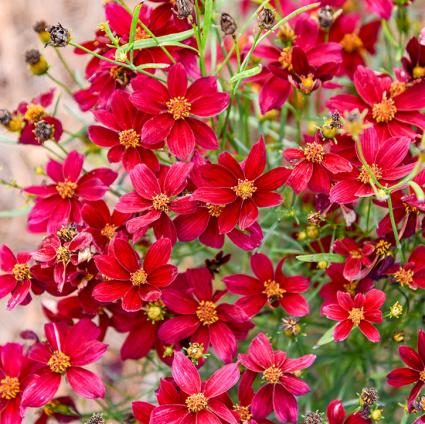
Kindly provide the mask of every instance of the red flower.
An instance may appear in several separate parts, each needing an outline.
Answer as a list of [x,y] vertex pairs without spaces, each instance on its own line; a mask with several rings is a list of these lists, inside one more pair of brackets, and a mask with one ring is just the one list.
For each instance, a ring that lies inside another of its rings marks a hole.
[[172,372],[173,378],[179,388],[183,393],[184,402],[179,403],[167,404],[159,406],[152,411],[151,422],[158,424],[176,424],[185,422],[216,423],[222,422],[233,424],[238,424],[231,411],[225,403],[219,399],[219,396],[224,394],[236,384],[240,376],[238,364],[229,364],[219,369],[204,383],[202,384],[198,371],[193,363],[182,352],[176,352],[172,366]]
[[168,167],[164,167],[161,171],[159,179],[156,176],[146,165],[142,164],[138,165],[129,172],[133,187],[135,188],[135,192],[128,193],[122,196],[116,206],[117,210],[124,213],[131,213],[142,212],[141,216],[129,220],[127,224],[127,230],[132,234],[134,239],[138,239],[143,235],[152,224],[156,238],[166,237],[170,239],[174,245],[176,241],[176,232],[175,227],[168,215],[169,211],[177,213],[188,213],[193,212],[194,205],[189,196],[185,196],[174,199],[172,198],[178,195],[185,189],[187,182],[187,178],[192,168],[192,163],[186,163],[178,162]]
[[295,372],[310,367],[317,357],[311,354],[294,359],[288,358],[286,352],[278,350],[274,351],[268,338],[262,332],[253,339],[248,349],[248,354],[240,354],[240,361],[247,369],[258,374],[262,374],[262,379],[265,383],[254,396],[251,407],[254,414],[259,417],[266,418],[273,409],[277,417],[282,422],[297,422],[298,414],[298,406],[295,396],[299,396],[304,395],[310,391],[310,387],[301,379],[294,375]]
[[359,65],[365,65],[365,53],[375,54],[375,47],[380,28],[380,20],[374,20],[363,25],[360,25],[361,15],[354,13],[343,13],[336,19],[330,28],[329,33],[329,41],[338,42],[342,47],[342,63],[340,69],[342,74],[348,74],[351,78]]
[[200,170],[203,180],[203,186],[199,187],[192,195],[194,199],[214,205],[222,206],[223,208],[218,219],[219,232],[223,234],[230,233],[238,224],[241,230],[247,229],[257,221],[259,207],[271,207],[279,205],[282,201],[282,196],[272,191],[280,188],[288,176],[289,170],[282,167],[277,167],[262,175],[266,165],[266,150],[264,141],[261,136],[260,139],[252,148],[245,161],[240,164],[227,152],[220,154],[217,165],[207,164],[202,166]]
[[[402,164],[408,153],[411,142],[408,137],[393,137],[379,141],[376,130],[372,127],[364,130],[360,136],[363,156],[375,178],[380,184],[390,186],[394,184],[409,173],[414,167],[415,163]],[[338,181],[330,190],[330,201],[341,204],[351,203],[362,197],[368,197],[373,195],[374,193],[369,172],[364,166],[359,166],[353,170],[351,174],[340,177],[342,181]],[[357,157],[360,159],[360,154],[356,148]]]
[[[141,139],[141,131],[143,124],[147,121],[147,116],[135,109],[129,99],[129,94],[122,90],[117,90],[112,94],[111,101],[111,111],[105,110],[96,110],[93,112],[97,121],[108,127],[93,125],[88,128],[88,133],[91,141],[100,146],[110,148],[108,152],[108,159],[111,163],[118,162],[122,162],[126,170],[130,170],[140,163],[144,163],[155,171],[159,171],[159,163],[154,153],[142,146]],[[160,143],[158,146],[149,146],[150,148],[161,147]]]
[[108,189],[110,185],[116,178],[117,174],[109,169],[103,168],[94,169],[79,177],[83,166],[84,156],[72,150],[62,164],[50,159],[46,168],[47,175],[55,182],[53,184],[27,187],[24,191],[36,196],[36,202],[29,215],[28,222],[31,231],[40,232],[48,231],[53,232],[61,226],[70,223],[79,223],[81,220],[81,207],[85,201],[93,201],[100,200]]
[[80,414],[76,408],[74,400],[68,396],[60,396],[53,399],[40,410],[38,419],[33,424],[46,424],[52,421],[59,423],[69,423],[75,421],[79,418]]
[[416,137],[416,132],[412,130],[412,125],[417,127],[421,130],[425,129],[425,115],[419,112],[425,105],[425,81],[412,84],[408,84],[393,80],[388,76],[378,76],[371,70],[360,65],[355,72],[353,79],[356,90],[360,97],[348,94],[334,96],[327,103],[328,108],[338,111],[342,114],[346,111],[357,109],[361,111],[367,110],[366,119],[372,123],[378,134],[380,140],[385,140],[390,137],[401,136]]
[[93,237],[93,241],[99,251],[103,251],[112,239],[117,235],[125,234],[125,224],[130,215],[119,212],[115,210],[111,213],[105,201],[101,200],[100,201],[87,203],[82,207],[82,217],[87,226],[86,231],[90,233]]
[[337,154],[331,152],[333,143],[329,142],[324,144],[316,139],[310,139],[301,149],[289,148],[284,151],[284,156],[289,162],[295,164],[286,182],[286,184],[292,187],[297,194],[305,190],[308,186],[311,191],[318,193],[329,193],[330,187],[330,181],[333,174],[344,172],[351,172],[352,166],[348,160]]
[[28,294],[31,287],[31,278],[32,278],[30,266],[28,264],[31,259],[31,254],[26,252],[18,253],[16,257],[11,250],[6,245],[2,245],[0,248],[0,269],[7,273],[0,276],[0,299],[11,293],[12,294],[7,304],[7,308],[10,310],[27,300]]
[[217,92],[216,77],[209,77],[199,78],[188,87],[186,72],[182,64],[176,64],[169,68],[167,86],[149,77],[141,75],[131,82],[135,93],[129,98],[137,108],[148,114],[155,115],[147,121],[142,130],[142,141],[147,145],[156,145],[166,139],[170,151],[179,159],[187,159],[193,154],[196,144],[205,149],[214,150],[218,148],[218,142],[214,131],[206,124],[193,116],[205,118],[216,116],[226,109],[229,104],[229,94]]
[[22,345],[15,343],[8,343],[0,347],[0,423],[11,424],[20,424],[22,420],[21,402],[22,394],[26,388],[35,368],[33,362],[28,359],[24,354]]
[[369,9],[375,13],[380,17],[383,19],[389,20],[391,17],[394,5],[394,4],[392,0],[366,0],[366,3]]
[[244,339],[249,331],[253,326],[248,317],[239,306],[225,303],[217,304],[224,292],[213,292],[211,275],[207,268],[188,269],[185,274],[188,289],[184,291],[173,286],[163,291],[163,301],[169,310],[174,312],[177,316],[168,320],[162,324],[158,334],[162,341],[169,344],[173,344],[189,337],[192,343],[202,344],[206,353],[210,344],[212,346],[217,356],[225,362],[230,362],[237,352],[237,339]]
[[410,409],[413,402],[421,391],[425,384],[425,332],[420,328],[418,335],[418,350],[417,352],[409,346],[401,346],[399,349],[399,353],[402,360],[407,366],[407,368],[399,368],[392,371],[388,374],[387,379],[388,384],[395,387],[399,387],[415,383],[415,385],[412,389],[409,395],[408,401]]
[[370,258],[370,256],[375,252],[375,248],[371,242],[365,242],[360,246],[353,240],[349,238],[343,238],[345,239],[336,240],[333,249],[334,253],[340,254],[346,257],[344,264],[343,274],[344,278],[350,281],[357,280],[365,277],[370,271],[374,264]]
[[326,415],[328,419],[329,424],[370,424],[373,422],[369,419],[362,418],[358,413],[351,414],[346,417],[346,412],[344,406],[340,400],[334,400],[329,403],[326,411]]
[[254,316],[262,309],[268,301],[271,306],[276,306],[280,304],[289,315],[298,316],[306,316],[309,312],[309,307],[305,298],[298,293],[305,293],[309,286],[309,280],[301,276],[286,277],[281,270],[285,259],[281,259],[274,271],[272,261],[265,255],[260,253],[251,256],[251,269],[255,275],[255,278],[244,274],[238,274],[225,277],[223,280],[230,292],[244,296],[235,303],[242,308],[249,316]]
[[36,376],[32,378],[22,395],[22,407],[39,407],[44,405],[54,397],[58,389],[63,376],[65,376],[74,391],[82,397],[91,399],[104,397],[105,389],[101,380],[93,373],[81,367],[99,360],[105,353],[107,345],[96,340],[100,334],[100,330],[89,320],[83,319],[73,326],[62,323],[50,323],[45,325],[45,334],[48,341],[34,344],[29,351],[29,358],[43,365],[37,372]]
[[108,255],[97,255],[94,259],[99,272],[110,279],[97,285],[93,292],[95,299],[102,302],[111,302],[122,298],[122,306],[125,311],[139,311],[142,307],[142,301],[155,301],[161,298],[161,289],[170,285],[177,275],[177,268],[167,263],[170,258],[172,246],[169,239],[161,239],[152,244],[148,250],[142,263],[137,252],[132,248],[128,242],[115,237],[110,246]]
[[380,342],[380,336],[379,331],[370,323],[381,323],[383,320],[380,308],[384,303],[386,296],[384,292],[376,289],[372,289],[366,294],[359,293],[352,297],[349,293],[337,292],[337,303],[328,305],[323,308],[324,315],[331,320],[340,321],[334,331],[334,340],[338,342],[346,339],[354,327],[359,327],[360,331],[372,342]]
[[404,81],[404,79],[413,80],[425,80],[425,45],[420,43],[417,37],[412,37],[407,44],[406,48],[409,58],[403,57],[401,60],[403,66],[402,77]]

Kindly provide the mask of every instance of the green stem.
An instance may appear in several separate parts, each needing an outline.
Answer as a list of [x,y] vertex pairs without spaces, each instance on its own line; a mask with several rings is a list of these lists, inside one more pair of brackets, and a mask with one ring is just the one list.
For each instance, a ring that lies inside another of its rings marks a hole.
[[81,84],[79,82],[76,78],[74,73],[66,61],[60,50],[60,48],[56,48],[54,49],[58,57],[64,68],[74,83],[80,87],[81,88],[82,88]]
[[50,79],[56,84],[62,88],[65,92],[71,96],[72,96],[72,93],[70,89],[63,83],[54,77],[48,72],[47,71],[46,76]]
[[401,254],[404,262],[404,253],[401,248],[401,245],[399,237],[398,230],[395,220],[392,202],[391,195],[388,195],[387,201],[389,212],[390,219],[392,228],[394,235],[395,240],[397,249]]

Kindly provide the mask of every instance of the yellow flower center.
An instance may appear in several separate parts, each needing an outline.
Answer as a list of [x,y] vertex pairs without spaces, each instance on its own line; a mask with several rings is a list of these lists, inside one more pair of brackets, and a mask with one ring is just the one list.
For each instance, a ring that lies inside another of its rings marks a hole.
[[315,82],[314,75],[311,73],[310,72],[307,76],[301,75],[303,76],[300,76],[301,83],[300,88],[302,92],[306,94],[310,94],[312,91],[314,87]]
[[42,119],[45,113],[45,112],[44,108],[40,105],[36,104],[29,104],[26,111],[24,117],[27,121],[34,122],[36,122]]
[[391,243],[385,240],[379,240],[376,245],[375,248],[376,254],[383,257],[392,255],[391,254],[390,251],[392,245],[391,244]]
[[130,274],[130,280],[134,287],[135,286],[139,286],[147,283],[147,273],[145,272],[143,268],[141,268],[135,272]]
[[289,71],[293,70],[292,69],[292,48],[290,47],[285,47],[287,48],[283,48],[278,59],[278,60],[281,65],[283,69],[287,69]]
[[0,382],[0,395],[2,399],[11,400],[16,398],[20,391],[20,383],[18,378],[16,377],[5,376]]
[[267,294],[265,295],[269,298],[267,299],[277,298],[281,298],[286,291],[280,287],[280,286],[276,281],[272,280],[266,280],[264,283],[264,289],[262,293]]
[[70,357],[62,352],[58,350],[54,351],[48,362],[48,366],[50,367],[51,371],[55,373],[62,374],[70,367],[71,367]]
[[413,73],[412,71],[413,76],[415,79],[420,78],[424,78],[425,76],[425,67],[418,65],[413,68]]
[[397,96],[401,94],[406,91],[406,83],[396,80],[392,82],[390,88],[390,96],[392,97]]
[[363,319],[364,321],[364,311],[363,307],[359,308],[353,308],[349,313],[348,319],[350,319],[356,327],[357,326],[358,326]]
[[197,343],[190,343],[190,344],[186,351],[188,357],[192,360],[193,360],[197,361],[203,357],[204,353],[204,346],[201,342],[201,344]]
[[406,269],[402,267],[399,268],[399,269],[394,275],[395,280],[402,286],[410,286],[410,285],[413,281],[414,276],[414,272],[410,269]]
[[69,199],[73,197],[77,188],[77,184],[75,182],[66,180],[66,181],[61,182],[57,183],[56,188],[56,189],[58,193],[62,199]]
[[297,36],[294,30],[289,23],[285,23],[280,27],[278,31],[278,35],[279,39],[286,43],[292,43],[296,40]]
[[263,373],[262,379],[266,381],[271,384],[277,384],[282,376],[283,374],[282,370],[278,367],[276,365],[272,365],[272,366],[264,370]]
[[406,214],[412,213],[419,214],[419,209],[406,203],[403,203],[403,205],[405,209]]
[[362,253],[358,250],[354,250],[350,251],[350,256],[355,259],[361,259],[362,257]]
[[242,406],[237,404],[233,406],[233,410],[237,413],[239,414],[240,420],[242,424],[248,423],[252,418],[253,416],[250,410],[249,406]]
[[353,33],[346,33],[340,43],[344,51],[348,53],[352,53],[361,50],[363,47],[363,43],[359,36],[357,34]]
[[391,98],[387,98],[385,94],[383,98],[380,103],[374,103],[372,110],[372,116],[375,121],[379,123],[387,123],[393,120],[397,112],[397,108],[396,108],[394,100]]
[[135,148],[139,146],[140,144],[140,134],[139,134],[133,129],[126,129],[128,130],[124,130],[119,133],[119,143],[127,149],[130,148]]
[[151,38],[150,34],[149,34],[142,28],[138,26],[136,29],[135,36],[135,40],[140,40],[147,39]]
[[[357,178],[364,184],[369,184],[370,182],[371,176],[367,168],[363,165],[360,170],[359,176]],[[382,170],[378,165],[374,163],[374,164],[370,165],[369,168],[370,171],[373,175],[376,181],[379,181],[382,177]]]
[[56,253],[56,261],[58,262],[62,262],[66,263],[67,262],[70,260],[71,253],[68,248],[64,246],[61,246],[57,248]]
[[358,283],[353,281],[350,281],[343,286],[346,291],[352,295],[354,295],[356,292],[357,287]]
[[28,280],[31,279],[31,275],[29,266],[26,264],[15,264],[12,270],[15,279],[18,281]]
[[219,217],[221,215],[222,211],[224,208],[224,206],[218,205],[214,205],[207,203],[206,206],[208,211],[210,215],[211,216],[215,217]]
[[145,312],[148,318],[152,323],[164,320],[165,314],[165,307],[164,303],[160,300],[157,301],[148,303],[146,307]]
[[216,309],[216,305],[213,302],[209,301],[201,301],[198,305],[196,312],[196,314],[199,320],[202,324],[207,326],[213,324],[219,320]]
[[152,204],[154,209],[157,210],[167,212],[168,210],[168,206],[171,201],[171,199],[166,195],[162,193],[155,195],[152,199]]
[[180,96],[172,98],[166,102],[166,105],[170,114],[173,115],[174,120],[184,119],[190,116],[191,104],[186,97]]
[[244,180],[238,179],[238,185],[233,187],[232,188],[236,195],[244,200],[245,200],[252,197],[252,195],[256,192],[257,188],[254,186],[254,182],[249,180],[245,179]]
[[304,148],[304,155],[307,160],[314,163],[321,163],[323,160],[325,153],[324,148],[322,144],[315,142],[311,142],[313,143],[308,143]]
[[189,396],[185,401],[186,406],[189,412],[193,413],[197,413],[207,408],[208,406],[208,400],[206,396],[202,393],[197,393]]
[[122,86],[127,86],[129,82],[129,78],[126,70],[119,66],[117,66],[110,69],[110,75],[116,82]]
[[419,380],[423,382],[425,382],[425,369],[419,373]]
[[101,235],[111,240],[114,236],[117,228],[115,225],[108,223],[102,228],[101,233]]

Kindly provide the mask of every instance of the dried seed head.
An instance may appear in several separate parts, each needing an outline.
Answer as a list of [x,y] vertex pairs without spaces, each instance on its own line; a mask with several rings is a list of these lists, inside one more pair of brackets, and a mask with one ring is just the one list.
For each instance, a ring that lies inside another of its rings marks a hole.
[[12,120],[12,115],[8,110],[4,109],[0,109],[0,123],[5,126],[7,126]]
[[304,424],[322,424],[323,422],[322,414],[316,411],[317,412],[311,412],[306,415],[304,419]]
[[33,26],[33,30],[37,33],[39,34],[43,32],[46,32],[47,23],[43,20],[39,21],[37,21]]
[[371,387],[367,388],[363,388],[360,397],[361,404],[372,405],[378,400],[378,394],[375,388]]
[[282,329],[285,335],[289,337],[295,337],[299,335],[301,331],[301,326],[296,318],[284,317],[281,322]]
[[237,25],[234,19],[230,14],[226,13],[222,13],[221,16],[220,20],[220,24],[222,32],[226,35],[234,35],[237,29]]
[[70,40],[70,34],[69,30],[65,28],[59,23],[56,25],[47,27],[46,29],[47,31],[50,35],[50,39],[47,43],[47,45],[50,45],[54,47],[63,47],[67,46]]
[[329,29],[333,23],[335,19],[335,13],[332,7],[328,5],[323,6],[325,7],[320,8],[317,15],[318,17],[319,24],[322,29]]
[[43,120],[41,120],[36,123],[33,131],[34,135],[39,143],[41,144],[48,140],[52,139],[54,134],[54,126]]
[[98,413],[94,413],[91,418],[88,420],[86,424],[106,424],[106,422],[102,416],[102,415]]
[[192,15],[194,9],[194,5],[192,1],[193,0],[176,0],[175,3],[175,7],[176,7],[175,11],[178,19],[183,19],[187,18]]
[[258,13],[257,18],[258,24],[260,28],[264,30],[268,30],[272,28],[275,22],[275,15],[273,11],[268,8],[264,8]]
[[32,49],[25,52],[25,62],[30,65],[36,65],[40,60],[42,56],[38,49]]

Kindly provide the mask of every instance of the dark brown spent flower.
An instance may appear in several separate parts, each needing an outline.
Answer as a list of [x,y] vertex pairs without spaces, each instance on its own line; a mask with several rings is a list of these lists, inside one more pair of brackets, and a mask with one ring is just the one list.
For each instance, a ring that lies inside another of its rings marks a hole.
[[38,21],[33,25],[33,29],[35,32],[41,34],[39,33],[47,32],[46,29],[48,25],[47,24],[44,20],[40,20],[42,21]]
[[378,399],[378,394],[375,388],[371,387],[367,388],[363,388],[361,393],[360,395],[360,399],[363,404],[369,405],[373,405]]
[[54,132],[54,126],[43,120],[39,120],[35,125],[33,132],[36,138],[40,143],[44,143],[44,142],[53,138]]
[[94,413],[91,418],[88,420],[86,424],[105,424],[106,422],[102,416],[102,415],[98,413]]
[[78,234],[78,230],[76,224],[70,224],[67,226],[63,226],[57,231],[56,235],[64,242],[69,242]]
[[30,65],[34,65],[38,64],[42,56],[38,49],[32,49],[25,52],[25,62]]
[[177,16],[177,18],[181,19],[185,19],[192,15],[192,14],[194,10],[194,5],[192,1],[193,0],[176,0],[175,5],[175,12]]
[[310,412],[305,416],[304,420],[304,424],[322,424],[323,422],[322,414],[317,411],[315,412]]
[[128,414],[124,419],[123,424],[136,424],[138,422],[134,415],[132,414]]
[[222,13],[221,16],[220,20],[220,24],[222,32],[226,35],[234,35],[237,29],[237,25],[234,19],[230,14],[226,13]]
[[70,34],[69,30],[65,28],[59,23],[56,25],[47,27],[46,29],[47,31],[50,35],[50,39],[47,43],[47,45],[50,45],[54,47],[64,47],[68,45],[70,40]]
[[332,25],[335,19],[335,13],[332,7],[328,5],[323,6],[325,7],[320,8],[317,14],[320,27],[325,30],[330,28]]
[[330,124],[329,124],[331,128],[335,128],[339,129],[343,127],[343,121],[341,116],[339,112],[337,111],[335,111],[330,114],[330,120],[331,118]]
[[310,224],[318,225],[326,221],[326,218],[318,211],[314,211],[316,212],[310,212],[312,213],[308,214],[307,219]]
[[257,18],[258,24],[260,28],[264,30],[268,30],[272,28],[275,22],[275,15],[273,11],[268,8],[264,8],[258,13]]
[[220,251],[220,252],[216,254],[215,258],[211,259],[206,259],[205,262],[206,267],[207,267],[212,275],[213,275],[220,272],[220,267],[229,261],[231,256],[230,254],[224,255],[223,251]]
[[8,110],[4,109],[0,109],[0,123],[5,126],[6,126],[10,123],[12,119],[12,115]]

